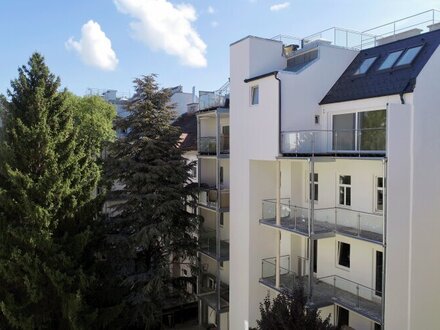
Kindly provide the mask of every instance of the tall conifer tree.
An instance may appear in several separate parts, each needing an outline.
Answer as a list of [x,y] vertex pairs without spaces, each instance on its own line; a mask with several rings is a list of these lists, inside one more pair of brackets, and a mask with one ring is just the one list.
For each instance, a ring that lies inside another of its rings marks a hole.
[[198,219],[187,209],[194,207],[195,189],[190,183],[190,169],[195,164],[187,164],[179,147],[180,129],[171,125],[175,117],[175,113],[170,103],[170,91],[158,87],[154,74],[135,80],[135,94],[127,105],[128,116],[117,120],[117,127],[127,132],[126,136],[116,141],[110,151],[108,162],[109,177],[120,184],[121,189],[111,192],[121,202],[113,209],[113,213],[108,220],[108,251],[107,257],[112,270],[113,300],[118,306],[111,309],[115,318],[111,328],[123,328],[127,327],[153,329],[160,327],[162,307],[171,293],[173,279],[170,275],[170,264],[194,259],[196,255],[197,242],[193,234],[198,226]]
[[94,312],[85,306],[83,296],[93,278],[88,272],[85,262],[92,234],[90,225],[92,221],[93,193],[100,175],[96,152],[92,153],[80,131],[74,107],[66,101],[69,93],[60,90],[60,79],[51,74],[40,54],[36,53],[31,56],[27,66],[20,67],[18,78],[11,82],[11,89],[8,93],[9,98],[4,107],[4,121],[0,141],[0,328],[39,329],[74,329],[87,328],[94,316]]

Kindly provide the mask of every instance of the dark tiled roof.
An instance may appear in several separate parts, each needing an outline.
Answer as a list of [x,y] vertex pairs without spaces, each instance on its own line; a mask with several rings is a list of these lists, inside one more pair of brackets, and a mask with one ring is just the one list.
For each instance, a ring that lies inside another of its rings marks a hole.
[[197,151],[197,119],[195,113],[184,113],[176,119],[173,125],[181,128],[182,132],[181,139],[181,143],[180,147],[184,150],[188,151],[193,150]]
[[[430,32],[368,49],[362,50],[356,57],[319,104],[326,104],[382,96],[413,92],[416,84],[416,78],[433,53],[436,49],[440,42],[440,30]],[[376,71],[390,52],[415,47],[423,44],[423,47],[414,60],[411,65],[393,68],[388,70]],[[375,56],[379,56],[369,69],[366,74],[355,76],[354,74],[364,59]]]

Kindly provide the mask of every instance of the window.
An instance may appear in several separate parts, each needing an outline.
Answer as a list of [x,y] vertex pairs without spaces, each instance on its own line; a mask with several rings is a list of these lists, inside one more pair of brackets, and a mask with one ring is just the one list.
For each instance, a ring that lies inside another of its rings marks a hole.
[[340,306],[337,306],[337,313],[338,317],[337,324],[338,327],[341,327],[345,325],[348,326],[349,324],[349,311],[346,309]]
[[354,74],[355,75],[365,74],[371,66],[375,61],[378,58],[376,57],[372,57],[370,58],[364,59],[362,63],[361,63],[359,67]]
[[384,184],[384,182],[383,177],[376,177],[376,203],[375,208],[377,212],[382,212],[383,210]]
[[339,205],[350,206],[351,206],[351,176],[347,175],[340,175],[339,178]]
[[382,330],[382,326],[380,324],[376,323],[374,325],[374,330]]
[[190,176],[193,178],[196,178],[197,176],[197,164],[193,164],[195,165],[191,168],[190,172]]
[[375,260],[376,264],[375,271],[375,292],[376,296],[382,297],[382,289],[383,269],[383,253],[380,251],[376,251],[376,256]]
[[314,239],[316,240],[313,240],[313,269],[314,273],[317,273],[317,267],[318,249],[318,240]]
[[251,105],[255,105],[259,104],[259,89],[258,85],[256,86],[252,86],[251,89]]
[[210,289],[215,289],[215,280],[213,278],[209,277],[208,280],[207,287]]
[[312,182],[312,176],[310,172],[309,174],[309,200],[312,200],[312,183],[314,186],[314,200],[317,201],[318,201],[318,173],[314,173],[314,178]]
[[223,184],[224,180],[223,168],[221,165],[220,170],[220,174],[219,172],[220,180],[220,184]]
[[219,265],[222,270],[224,266],[224,262],[222,261],[220,261]]
[[219,223],[220,221],[220,226],[223,227],[224,225],[224,215],[222,212],[220,215]]
[[378,70],[383,70],[391,68],[403,52],[403,50],[399,50],[391,53],[386,57],[384,61],[381,65]]
[[315,124],[317,124],[317,126],[320,122],[320,116],[319,115],[315,115]]
[[397,63],[396,66],[408,65],[411,64],[414,59],[418,54],[422,48],[424,46],[418,46],[416,47],[410,48],[406,50]]
[[385,150],[386,140],[386,110],[378,110],[374,111],[367,111],[358,113],[358,121],[357,125],[358,129],[357,135],[358,141],[357,140],[358,150],[364,151],[373,150],[380,151]]
[[350,244],[342,242],[338,242],[338,265],[350,268]]
[[182,269],[182,272],[183,276],[187,276],[188,275],[188,271],[186,269]]
[[333,150],[354,150],[355,146],[355,139],[356,117],[356,113],[348,113],[350,114],[333,115]]

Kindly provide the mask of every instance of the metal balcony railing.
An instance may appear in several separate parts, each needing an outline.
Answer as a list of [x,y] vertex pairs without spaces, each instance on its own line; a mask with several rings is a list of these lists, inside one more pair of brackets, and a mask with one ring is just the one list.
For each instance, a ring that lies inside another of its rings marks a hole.
[[[216,137],[208,136],[210,137],[200,137],[199,139],[198,146],[198,150],[199,154],[210,155],[215,155],[217,154],[217,150]],[[220,134],[220,154],[229,154],[229,135]]]
[[225,261],[229,260],[229,240],[220,238],[220,251],[217,251],[217,235],[216,230],[202,227],[199,232],[199,251],[207,255],[216,260]]
[[[313,279],[312,290],[312,298],[310,302],[317,306],[328,306],[335,302],[343,306],[369,318],[378,323],[382,322],[382,311],[381,292],[363,285],[336,275],[332,275]],[[262,259],[260,283],[276,290],[285,290],[292,292],[297,286],[302,285],[305,293],[309,292],[308,285],[309,287],[309,275],[299,276],[290,269],[290,256],[280,256],[280,276],[279,287],[276,286],[276,272],[277,266],[275,257]]]
[[314,222],[309,226],[309,208],[295,206],[290,204],[290,199],[284,197],[281,202],[281,212],[280,225],[276,225],[276,200],[272,199],[262,201],[262,219],[260,219],[260,223],[270,226],[279,228],[306,236],[313,235],[320,235],[330,233],[337,233],[377,243],[383,243],[383,216],[376,214],[348,209],[339,207],[314,209]]
[[367,129],[328,130],[313,130],[285,132],[281,132],[282,146],[282,153],[285,155],[294,155],[298,156],[305,155],[337,155],[350,154],[361,155],[378,154],[383,155],[386,151],[386,128],[369,128]]
[[382,307],[381,292],[337,275],[333,275],[329,276],[323,277],[314,280],[313,294],[312,299],[316,304],[323,304],[330,299],[335,302],[345,307],[369,318],[380,324],[382,321]]
[[199,193],[199,199],[198,201],[199,205],[205,206],[212,209],[216,209],[218,205],[219,209],[225,209],[229,208],[229,190],[223,188],[220,192],[220,200],[218,197],[218,190],[214,187],[210,187],[206,188],[201,186]]

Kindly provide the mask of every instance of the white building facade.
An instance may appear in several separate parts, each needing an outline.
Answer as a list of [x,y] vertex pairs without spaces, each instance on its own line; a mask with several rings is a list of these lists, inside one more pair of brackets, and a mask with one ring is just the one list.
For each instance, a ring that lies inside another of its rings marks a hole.
[[439,216],[440,178],[431,171],[440,158],[440,114],[438,110],[440,59],[440,32],[434,25],[428,33],[412,30],[385,40],[372,39],[371,34],[358,34],[356,38],[373,43],[366,47],[355,47],[348,42],[351,32],[346,31],[346,44],[342,47],[335,41],[302,39],[296,46],[285,47],[281,41],[250,36],[233,43],[230,48],[230,141],[229,270],[229,329],[246,329],[255,326],[260,316],[259,305],[268,294],[273,297],[281,290],[292,290],[297,283],[303,281],[310,304],[319,308],[323,317],[330,315],[334,325],[347,325],[355,329],[435,329],[437,324],[435,311],[440,304],[440,259],[435,253],[440,247],[436,235],[440,228]]

